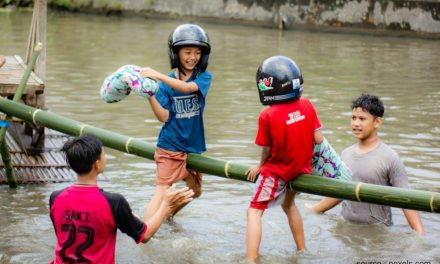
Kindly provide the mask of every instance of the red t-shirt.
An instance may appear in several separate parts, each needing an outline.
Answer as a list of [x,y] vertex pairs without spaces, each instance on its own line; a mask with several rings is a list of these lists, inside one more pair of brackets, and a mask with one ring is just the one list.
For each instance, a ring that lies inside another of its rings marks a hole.
[[312,158],[314,146],[314,132],[321,127],[316,111],[310,100],[302,97],[297,100],[273,105],[262,111],[259,117],[258,131],[255,140],[255,144],[262,146],[271,146],[271,151],[269,157],[263,165],[260,171],[261,175],[279,177],[287,182],[299,175],[311,173],[312,167]]
[[128,203],[121,194],[106,192],[96,186],[77,186],[73,185],[62,190],[52,193],[50,197],[50,216],[53,223],[57,238],[57,242],[55,250],[55,258],[51,263],[114,263],[117,228],[133,238],[137,243],[141,242],[143,236],[147,229],[147,227],[143,222],[133,215]]

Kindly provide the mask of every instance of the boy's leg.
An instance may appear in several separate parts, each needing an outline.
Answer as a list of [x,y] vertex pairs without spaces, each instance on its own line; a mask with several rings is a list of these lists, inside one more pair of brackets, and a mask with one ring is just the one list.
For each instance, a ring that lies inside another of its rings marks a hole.
[[185,179],[185,180],[187,187],[188,187],[194,191],[194,198],[197,198],[201,196],[202,192],[202,173],[196,171],[190,170],[188,170],[188,175]]
[[[145,215],[149,218],[157,211],[161,204],[164,195],[167,189],[173,184],[188,177],[188,172],[186,168],[186,162],[187,154],[183,152],[176,152],[167,150],[157,147],[155,153],[154,157],[157,165],[156,170],[156,191],[150,203],[150,205]],[[182,208],[177,208],[173,214],[174,214]]]
[[289,225],[294,239],[296,244],[297,250],[298,251],[304,250],[305,248],[304,230],[303,229],[302,219],[294,200],[296,195],[296,192],[290,190],[286,190],[286,196],[282,207],[288,218]]
[[259,254],[259,248],[261,240],[262,232],[262,225],[261,220],[264,210],[257,209],[253,208],[249,208],[247,214],[247,224],[246,239],[246,243],[247,259],[251,261],[255,260]]
[[[186,186],[193,190],[194,191],[194,195],[193,198],[197,198],[201,196],[202,191],[201,184],[202,178],[202,174],[198,172],[190,170],[188,170],[188,175],[185,179]],[[178,213],[181,209],[187,205],[189,203],[184,203],[186,204],[183,204],[174,211],[173,216]]]
[[168,188],[171,188],[167,185],[157,185],[152,199],[149,204],[147,209],[144,213],[144,219],[145,221],[151,218],[156,212],[159,208],[161,204],[165,193]]
[[248,210],[247,219],[246,248],[247,246],[247,259],[251,261],[255,260],[258,256],[262,233],[262,226],[261,219],[265,209],[280,205],[284,201],[285,183],[282,179],[275,177],[260,175],[255,184],[255,191]]

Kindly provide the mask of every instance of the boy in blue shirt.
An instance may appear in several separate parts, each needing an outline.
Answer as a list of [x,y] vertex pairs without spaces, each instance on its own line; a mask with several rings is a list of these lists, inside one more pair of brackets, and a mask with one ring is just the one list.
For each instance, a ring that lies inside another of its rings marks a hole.
[[188,187],[192,189],[198,198],[201,194],[201,184],[202,178],[200,173],[187,170],[186,165],[187,153],[201,153],[206,151],[203,120],[203,113],[207,96],[211,83],[211,73],[206,70],[208,63],[210,51],[210,41],[204,30],[199,26],[192,24],[184,24],[177,27],[170,35],[168,42],[172,72],[166,75],[148,67],[141,70],[141,76],[151,78],[159,81],[159,88],[156,95],[149,97],[149,102],[157,119],[164,123],[159,135],[155,155],[155,160],[157,165],[156,178],[156,190],[147,210],[146,217],[151,217],[158,209],[168,188],[174,183],[180,180],[185,180]]

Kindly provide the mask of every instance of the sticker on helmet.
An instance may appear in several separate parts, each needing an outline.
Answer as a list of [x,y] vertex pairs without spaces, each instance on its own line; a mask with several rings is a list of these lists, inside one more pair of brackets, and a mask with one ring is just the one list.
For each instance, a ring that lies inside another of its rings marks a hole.
[[297,79],[293,79],[292,82],[293,91],[294,90],[301,90],[301,87],[300,80],[298,77]]
[[286,86],[290,86],[292,82],[291,80],[290,80],[286,82],[281,85],[282,88],[285,88]]
[[266,91],[274,88],[272,86],[273,81],[273,77],[267,77],[269,78],[260,79],[258,83],[258,87],[260,91]]

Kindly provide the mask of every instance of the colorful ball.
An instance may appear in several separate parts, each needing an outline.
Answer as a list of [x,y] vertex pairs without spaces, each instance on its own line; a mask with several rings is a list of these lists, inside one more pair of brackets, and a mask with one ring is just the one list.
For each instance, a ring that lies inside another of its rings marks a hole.
[[134,65],[125,65],[107,77],[104,81],[101,87],[100,92],[102,100],[108,103],[114,103],[120,101],[126,97],[133,91],[139,96],[148,98],[149,97],[155,95],[159,87],[158,83],[154,80],[149,78],[142,78],[140,75],[141,67]]

